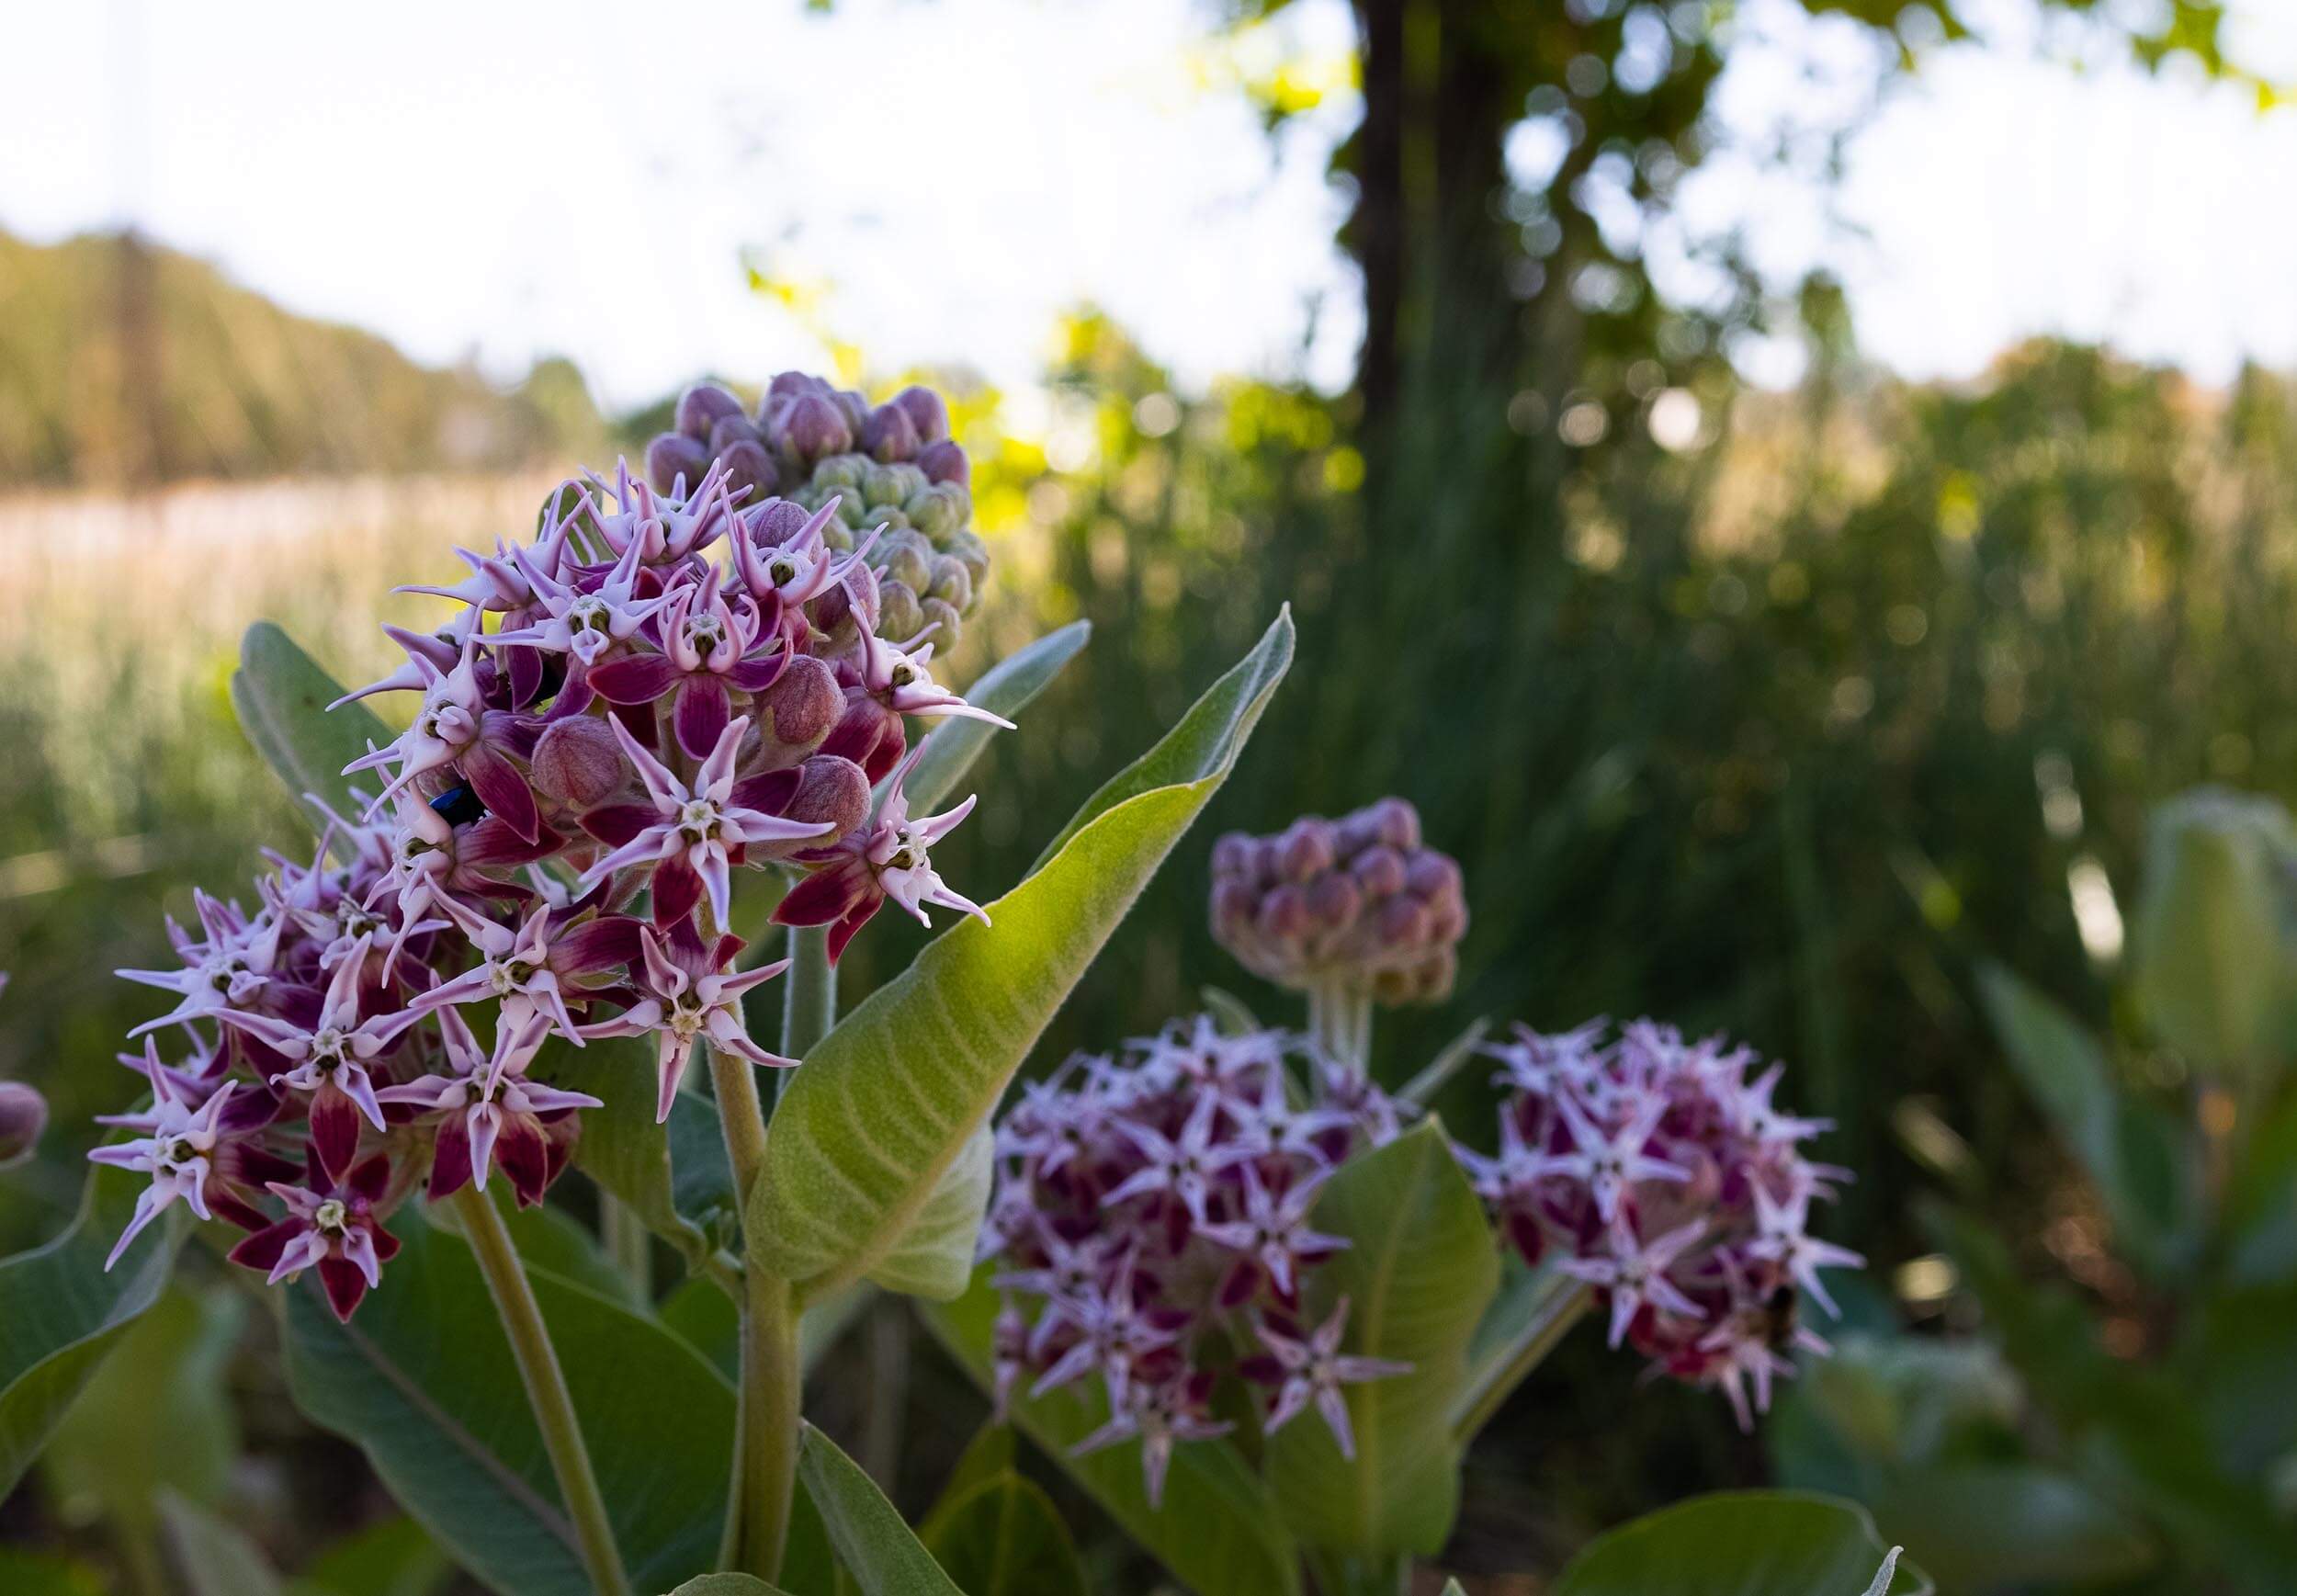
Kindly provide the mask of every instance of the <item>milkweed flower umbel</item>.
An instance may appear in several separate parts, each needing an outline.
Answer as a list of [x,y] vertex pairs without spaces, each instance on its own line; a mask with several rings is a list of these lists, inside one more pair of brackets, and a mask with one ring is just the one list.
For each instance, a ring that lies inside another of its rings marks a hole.
[[1594,1287],[1612,1346],[1633,1345],[1660,1374],[1724,1392],[1743,1427],[1768,1406],[1774,1380],[1792,1374],[1791,1351],[1824,1353],[1827,1344],[1800,1320],[1802,1297],[1837,1313],[1819,1272],[1863,1264],[1858,1254],[1809,1234],[1812,1202],[1830,1198],[1849,1172],[1808,1160],[1800,1145],[1829,1127],[1827,1121],[1785,1115],[1772,1103],[1783,1067],[1758,1070],[1758,1054],[1718,1038],[1688,1041],[1674,1028],[1642,1019],[1608,1040],[1603,1022],[1550,1036],[1518,1027],[1512,1038],[1487,1049],[1502,1066],[1494,1081],[1504,1090],[1496,1154],[1460,1149],[1459,1155],[1507,1239],[1530,1264],[1545,1263]]
[[[1395,1108],[1369,1081],[1352,1081],[1352,1107],[1336,1107],[1325,1091],[1332,1081],[1303,1039],[1269,1030],[1229,1035],[1202,1016],[1128,1044],[1118,1055],[1072,1057],[1050,1081],[1028,1087],[996,1129],[997,1184],[979,1244],[1004,1300],[995,1343],[998,1392],[1092,1389],[1108,1414],[1078,1452],[1138,1440],[1149,1500],[1158,1500],[1175,1445],[1228,1431],[1210,1404],[1222,1375],[1236,1374],[1269,1386],[1263,1425],[1273,1430],[1314,1405],[1345,1452],[1353,1445],[1341,1386],[1409,1372],[1408,1365],[1343,1353],[1344,1303],[1313,1330],[1301,1325],[1302,1291],[1318,1266],[1349,1244],[1313,1229],[1312,1199],[1333,1171],[1395,1131]],[[1386,1113],[1363,1112],[1375,1098]]]
[[[931,669],[988,573],[944,409],[922,389],[872,410],[812,378],[784,374],[755,424],[730,394],[697,389],[680,405],[681,436],[711,451],[677,450],[679,470],[571,480],[550,496],[530,538],[463,551],[460,580],[403,585],[460,606],[430,632],[386,626],[405,663],[336,702],[413,694],[407,730],[350,763],[362,786],[314,804],[322,843],[308,861],[272,855],[249,906],[196,892],[193,928],[168,924],[178,968],[119,972],[168,995],[168,1008],[135,1027],[152,1101],[91,1157],[148,1177],[119,1248],[172,1207],[255,1232],[233,1255],[275,1280],[314,1272],[341,1316],[384,1283],[391,1206],[418,1189],[436,1200],[503,1174],[522,1205],[541,1202],[601,1098],[559,1082],[562,1051],[625,1036],[648,1039],[659,1115],[668,1117],[696,1047],[753,1068],[794,1064],[751,1040],[741,999],[786,966],[754,959],[730,928],[742,872],[780,873],[791,904],[835,905],[839,948],[887,898],[922,918],[928,904],[980,912],[934,871],[925,853],[971,809],[913,820],[897,786],[872,816],[871,787],[908,751],[910,717],[1002,719],[935,682]],[[890,594],[908,630],[885,631]]]

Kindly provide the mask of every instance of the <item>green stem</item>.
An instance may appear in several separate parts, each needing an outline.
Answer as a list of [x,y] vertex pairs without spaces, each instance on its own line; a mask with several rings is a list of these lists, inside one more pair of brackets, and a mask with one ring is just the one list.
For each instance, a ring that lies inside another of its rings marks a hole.
[[[722,1568],[774,1579],[786,1536],[795,1465],[796,1413],[794,1333],[776,1333],[780,1322],[791,1319],[786,1284],[772,1278],[752,1261],[746,1264],[740,1304],[740,1378],[735,1449],[729,1478],[729,1500],[719,1560]],[[707,1051],[724,1142],[742,1213],[762,1173],[765,1153],[765,1118],[753,1068],[747,1060]],[[785,1357],[774,1343],[784,1338],[792,1343]]]
[[790,966],[782,978],[785,1003],[780,1049],[785,1056],[798,1059],[820,1042],[835,1024],[837,1006],[836,972],[827,955],[827,927],[791,927],[789,941]]
[[618,1269],[636,1287],[643,1303],[653,1302],[651,1236],[645,1223],[633,1207],[602,1189],[599,1195],[601,1234],[606,1251]]
[[1592,1304],[1592,1288],[1584,1282],[1558,1276],[1533,1310],[1507,1359],[1480,1373],[1454,1408],[1453,1424],[1454,1438],[1465,1443],[1496,1416],[1513,1391],[1563,1339]]
[[454,1198],[462,1228],[493,1297],[575,1533],[593,1590],[602,1596],[628,1596],[630,1590],[562,1371],[529,1283],[507,1229],[490,1197],[468,1184]]
[[1308,999],[1310,1036],[1330,1058],[1361,1071],[1367,1069],[1371,1036],[1372,1004],[1369,992],[1335,981],[1309,989]]

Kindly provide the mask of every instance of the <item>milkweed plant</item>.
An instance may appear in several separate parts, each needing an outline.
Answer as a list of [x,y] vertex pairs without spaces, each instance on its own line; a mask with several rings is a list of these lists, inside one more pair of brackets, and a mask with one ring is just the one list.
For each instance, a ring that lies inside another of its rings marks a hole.
[[[1246,971],[1303,1001],[1298,1024],[1268,1024],[1209,988],[1207,1011],[1020,1080],[1035,1043],[1149,877],[1230,773],[1294,654],[1288,612],[1152,747],[1095,793],[1009,891],[944,877],[934,854],[976,808],[963,777],[1087,640],[1081,623],[1042,638],[957,691],[945,665],[994,575],[942,399],[915,386],[881,403],[786,372],[752,406],[715,385],[690,389],[641,466],[568,481],[525,535],[459,553],[466,575],[402,589],[454,602],[436,631],[385,627],[405,662],[346,693],[276,628],[250,631],[232,694],[245,732],[310,811],[315,842],[270,855],[248,891],[195,898],[166,968],[119,971],[157,996],[119,1058],[133,1073],[74,1233],[0,1269],[6,1444],[0,1483],[15,1479],[107,1341],[154,1299],[187,1232],[276,1290],[291,1389],[316,1422],[357,1440],[411,1513],[483,1584],[506,1592],[1081,1590],[1067,1529],[1002,1445],[979,1443],[919,1532],[801,1412],[807,1358],[872,1293],[907,1294],[992,1403],[991,1435],[1024,1434],[1181,1582],[1205,1594],[1397,1591],[1451,1534],[1467,1443],[1581,1319],[1654,1375],[1714,1391],[1750,1426],[1833,1309],[1824,1274],[1861,1262],[1812,1229],[1848,1172],[1811,1158],[1827,1126],[1784,1105],[1782,1065],[1655,1021],[1468,1032],[1415,1074],[1375,1052],[1376,1013],[1451,996],[1471,883],[1402,798],[1215,844],[1208,911],[1215,936]],[[1855,1596],[1882,1555],[1861,1514],[1820,1499],[1753,1495],[1698,1500],[1599,1541],[1557,1590],[1714,1590],[1697,1572],[1784,1550],[1812,1596]],[[840,956],[887,906],[941,933],[872,993],[840,991]],[[1449,1127],[1426,1107],[1438,1085],[1479,1066],[1495,1088],[1490,1118]],[[38,1094],[0,1086],[6,1154],[40,1132]],[[597,1190],[595,1230],[549,1197],[571,1168]],[[658,1242],[687,1278],[655,1291]],[[395,698],[406,718],[394,735],[368,706]]]

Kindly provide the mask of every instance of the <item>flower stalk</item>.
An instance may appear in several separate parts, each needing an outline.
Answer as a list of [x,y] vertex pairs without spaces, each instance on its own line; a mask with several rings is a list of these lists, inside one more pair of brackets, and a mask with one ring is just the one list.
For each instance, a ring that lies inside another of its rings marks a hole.
[[564,1376],[537,1302],[508,1231],[492,1200],[473,1185],[464,1185],[453,1198],[461,1226],[496,1306],[575,1533],[580,1553],[594,1590],[603,1596],[629,1596],[630,1589]]
[[1509,1397],[1550,1353],[1593,1305],[1593,1289],[1588,1283],[1565,1275],[1550,1280],[1507,1358],[1477,1377],[1456,1403],[1453,1422],[1454,1437],[1463,1443],[1470,1440],[1496,1416]]

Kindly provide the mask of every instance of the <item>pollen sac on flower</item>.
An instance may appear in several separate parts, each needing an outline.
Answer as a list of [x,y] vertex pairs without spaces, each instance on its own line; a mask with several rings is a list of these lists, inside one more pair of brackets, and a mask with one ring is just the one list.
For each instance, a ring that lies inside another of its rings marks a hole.
[[1398,1107],[1364,1077],[1313,1055],[1302,1039],[1270,1030],[1228,1036],[1200,1016],[1128,1044],[1115,1055],[1073,1057],[1047,1082],[1030,1086],[996,1128],[997,1183],[979,1245],[1004,1300],[997,1349],[999,1390],[1035,1395],[1068,1386],[1100,1386],[1112,1417],[1080,1450],[1138,1440],[1151,1500],[1157,1499],[1174,1443],[1222,1432],[1209,1397],[1227,1375],[1258,1383],[1265,1429],[1276,1429],[1313,1405],[1324,1415],[1344,1405],[1314,1400],[1328,1386],[1406,1373],[1406,1365],[1347,1356],[1341,1349],[1346,1308],[1313,1326],[1303,1318],[1304,1286],[1348,1240],[1315,1230],[1309,1211],[1321,1183],[1350,1159],[1397,1134]]
[[1605,1021],[1549,1036],[1519,1026],[1511,1039],[1485,1049],[1502,1066],[1494,1081],[1504,1089],[1495,1154],[1460,1149],[1459,1156],[1507,1240],[1532,1264],[1545,1264],[1591,1285],[1613,1346],[1633,1345],[1659,1374],[1724,1392],[1743,1427],[1768,1406],[1774,1380],[1793,1375],[1793,1352],[1825,1353],[1827,1344],[1802,1320],[1805,1297],[1831,1317],[1837,1310],[1819,1272],[1863,1263],[1858,1255],[1810,1235],[1812,1204],[1830,1200],[1849,1172],[1810,1162],[1801,1145],[1830,1127],[1827,1121],[1793,1117],[1773,1102],[1784,1069],[1719,1037],[1689,1042],[1673,1027],[1640,1019],[1610,1038]]
[[1212,860],[1211,922],[1215,935],[1248,969],[1277,984],[1301,991],[1337,986],[1393,1004],[1440,1002],[1450,994],[1456,974],[1456,946],[1468,923],[1463,883],[1455,860],[1421,843],[1418,812],[1402,798],[1390,798],[1335,821],[1311,815],[1270,836],[1228,833],[1216,842]]

